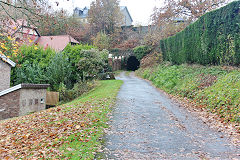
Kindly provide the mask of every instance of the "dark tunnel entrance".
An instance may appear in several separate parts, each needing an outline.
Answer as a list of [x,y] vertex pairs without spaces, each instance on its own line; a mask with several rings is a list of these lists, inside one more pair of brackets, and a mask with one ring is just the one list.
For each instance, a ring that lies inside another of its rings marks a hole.
[[140,65],[140,63],[135,56],[130,56],[127,61],[127,70],[129,70],[134,71],[138,69]]

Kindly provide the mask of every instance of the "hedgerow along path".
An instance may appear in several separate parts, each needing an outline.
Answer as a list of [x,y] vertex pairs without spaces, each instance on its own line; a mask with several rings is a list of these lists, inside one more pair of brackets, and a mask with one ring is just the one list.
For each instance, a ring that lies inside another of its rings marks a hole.
[[197,117],[185,109],[174,103],[164,94],[160,92],[149,84],[149,83],[134,76],[133,75],[127,76],[121,73],[118,79],[125,81],[118,94],[116,106],[114,110],[110,129],[106,137],[106,147],[103,149],[105,154],[101,154],[98,158],[109,159],[181,159],[185,160],[188,159],[240,159],[240,148],[231,144],[230,140],[222,133],[216,131],[210,128]]

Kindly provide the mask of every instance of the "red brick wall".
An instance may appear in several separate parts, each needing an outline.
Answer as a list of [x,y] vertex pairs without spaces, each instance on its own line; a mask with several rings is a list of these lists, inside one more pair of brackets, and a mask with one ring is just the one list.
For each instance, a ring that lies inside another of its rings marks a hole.
[[20,95],[20,90],[18,90],[13,92],[12,92],[8,94],[4,95],[0,97],[0,120],[10,118],[19,116],[19,112],[20,106],[19,107]]

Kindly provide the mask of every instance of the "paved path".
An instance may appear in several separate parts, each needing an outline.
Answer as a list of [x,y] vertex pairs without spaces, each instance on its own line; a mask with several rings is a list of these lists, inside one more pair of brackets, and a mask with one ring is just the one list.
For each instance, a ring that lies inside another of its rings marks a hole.
[[118,79],[125,81],[119,93],[116,107],[113,112],[113,116],[111,124],[111,128],[106,137],[106,148],[104,149],[105,155],[104,159],[175,159],[179,160],[206,159],[240,159],[240,148],[231,145],[228,139],[222,134],[211,129],[199,119],[178,105],[173,103],[170,99],[153,87],[147,82],[133,76],[126,76],[122,72]]

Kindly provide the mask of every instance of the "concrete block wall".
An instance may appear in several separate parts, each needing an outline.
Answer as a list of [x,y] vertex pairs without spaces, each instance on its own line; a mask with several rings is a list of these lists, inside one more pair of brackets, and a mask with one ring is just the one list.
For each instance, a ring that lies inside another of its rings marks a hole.
[[4,90],[9,88],[10,86],[10,80],[11,70],[11,66],[8,64],[4,62],[0,59],[0,92]]
[[46,107],[46,89],[21,89],[20,92],[20,105],[19,116],[21,116],[34,112],[44,110]]

